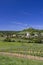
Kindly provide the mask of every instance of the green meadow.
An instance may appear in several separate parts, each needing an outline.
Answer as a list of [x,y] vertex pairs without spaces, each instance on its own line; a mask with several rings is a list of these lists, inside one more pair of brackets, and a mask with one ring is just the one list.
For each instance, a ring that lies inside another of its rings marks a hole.
[[26,59],[22,58],[12,57],[6,56],[2,55],[4,56],[0,55],[0,65],[43,65],[43,61],[31,60]]
[[[43,58],[43,44],[35,43],[27,43],[15,42],[8,42],[0,41],[0,52],[11,52],[15,53],[13,52],[24,54],[28,54],[38,56],[42,56]],[[23,53],[23,51],[24,51],[24,52]]]

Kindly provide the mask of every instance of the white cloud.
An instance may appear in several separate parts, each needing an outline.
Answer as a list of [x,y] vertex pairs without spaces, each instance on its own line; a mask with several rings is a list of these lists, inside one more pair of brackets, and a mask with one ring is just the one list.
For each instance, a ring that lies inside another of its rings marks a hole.
[[11,25],[17,25],[23,27],[27,27],[28,25],[28,24],[20,22],[17,22],[13,21],[12,23],[11,21]]
[[29,25],[32,27],[38,29],[43,29],[43,25]]

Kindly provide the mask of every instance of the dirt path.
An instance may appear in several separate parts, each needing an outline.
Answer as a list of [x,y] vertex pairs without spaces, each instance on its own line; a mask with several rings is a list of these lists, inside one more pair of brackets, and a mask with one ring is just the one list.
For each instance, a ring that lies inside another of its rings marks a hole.
[[15,57],[13,56],[17,57],[30,59],[35,60],[42,60],[43,62],[43,57],[34,56],[30,55],[25,55],[16,53],[12,53],[4,52],[0,52],[0,55],[12,56]]
[[37,53],[43,53],[43,52],[31,51],[14,51],[14,53],[18,52],[22,52],[21,53],[23,52],[34,53],[32,52]]

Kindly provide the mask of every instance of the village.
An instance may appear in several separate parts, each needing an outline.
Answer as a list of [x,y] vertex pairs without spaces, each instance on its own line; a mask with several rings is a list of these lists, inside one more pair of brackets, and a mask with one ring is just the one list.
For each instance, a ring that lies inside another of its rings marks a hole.
[[[29,43],[33,43],[31,42],[36,43],[43,43],[43,32],[42,32],[38,30],[36,32],[36,29],[31,29],[31,31],[26,31],[27,29],[24,31],[25,30],[21,31],[16,31],[16,34],[14,31],[10,32],[11,31],[6,31],[0,32],[0,37],[3,37],[4,40],[9,41],[13,41],[13,42],[18,39],[18,41],[21,41],[21,39],[23,43],[23,39],[25,42],[25,40],[29,42]],[[29,29],[28,28],[28,30],[29,30]]]

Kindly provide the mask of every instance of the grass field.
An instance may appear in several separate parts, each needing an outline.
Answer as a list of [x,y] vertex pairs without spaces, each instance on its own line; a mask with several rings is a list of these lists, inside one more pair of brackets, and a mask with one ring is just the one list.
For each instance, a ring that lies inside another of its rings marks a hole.
[[[6,42],[0,41],[0,52],[13,52],[25,54],[37,55],[38,56],[43,56],[43,44],[33,43],[26,43],[14,42]],[[26,51],[24,52],[19,52],[21,51]],[[29,51],[30,51],[30,52],[29,53]],[[32,51],[32,52],[31,53],[31,51]],[[35,52],[37,53],[34,53]]]
[[[18,42],[18,38],[16,42],[4,42],[2,37],[1,39],[0,37],[0,52],[6,52],[17,53],[29,55],[40,56],[42,56],[43,58],[43,44],[35,43],[28,43],[24,42],[26,43],[20,42]],[[43,61],[33,60],[29,60],[25,58],[26,59],[22,58],[13,57],[9,56],[11,57],[4,55],[0,55],[0,65],[43,65]],[[19,38],[19,40],[20,40],[20,39]],[[22,52],[21,53],[21,51],[22,51]]]
[[43,65],[43,61],[31,60],[21,58],[13,57],[6,56],[2,55],[4,56],[0,55],[0,65]]

